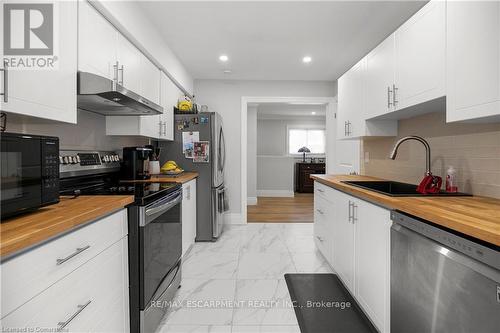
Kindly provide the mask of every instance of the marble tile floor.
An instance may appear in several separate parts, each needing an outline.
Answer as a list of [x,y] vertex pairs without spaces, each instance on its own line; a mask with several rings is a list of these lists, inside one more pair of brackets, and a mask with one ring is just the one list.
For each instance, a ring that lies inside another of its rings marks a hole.
[[300,333],[284,277],[284,273],[329,273],[333,271],[315,247],[313,239],[313,223],[252,223],[252,224],[226,226],[221,238],[216,243],[196,243],[183,261],[181,287],[172,303],[172,307],[158,328],[157,333]]

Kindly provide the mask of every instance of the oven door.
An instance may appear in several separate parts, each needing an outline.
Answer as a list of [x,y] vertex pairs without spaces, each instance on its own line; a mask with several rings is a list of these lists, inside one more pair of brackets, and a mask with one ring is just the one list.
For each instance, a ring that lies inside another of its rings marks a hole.
[[180,189],[157,201],[145,207],[141,207],[142,212],[140,218],[139,236],[140,260],[140,288],[142,292],[140,296],[140,305],[141,311],[149,307],[152,302],[162,295],[165,290],[171,283],[170,279],[175,275],[169,274],[176,266],[181,258],[182,246],[182,231],[181,216],[182,190]]
[[42,190],[41,185],[41,142],[39,138],[33,137],[27,135],[3,133],[1,137],[1,217],[3,218],[14,215],[22,211],[37,208],[41,205],[41,194]]

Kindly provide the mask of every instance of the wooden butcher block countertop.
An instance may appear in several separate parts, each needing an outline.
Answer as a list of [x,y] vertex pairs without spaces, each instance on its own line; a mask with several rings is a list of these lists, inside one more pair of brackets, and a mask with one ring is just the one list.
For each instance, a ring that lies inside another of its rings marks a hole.
[[131,182],[157,182],[162,183],[173,182],[181,184],[187,183],[193,179],[197,178],[199,174],[196,172],[188,172],[186,171],[179,175],[175,176],[163,175],[164,174],[156,175],[152,175],[150,179],[144,180],[135,180]]
[[349,185],[341,182],[348,180],[352,181],[375,180],[383,180],[378,178],[363,176],[317,175],[312,175],[311,178],[323,184],[384,207],[401,211],[437,224],[495,245],[500,246],[500,200],[491,198],[477,196],[469,197],[393,197]]
[[115,195],[111,196],[80,196],[76,198],[66,197],[61,197],[59,203],[38,209],[37,211],[2,221],[0,228],[0,256],[2,260],[26,249],[38,245],[83,225],[97,220],[123,208],[134,201],[134,197],[127,195]]

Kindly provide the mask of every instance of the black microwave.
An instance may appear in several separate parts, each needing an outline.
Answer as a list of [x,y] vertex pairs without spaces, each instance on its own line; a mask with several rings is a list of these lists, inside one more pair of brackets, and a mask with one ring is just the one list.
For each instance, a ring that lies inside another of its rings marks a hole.
[[59,139],[55,137],[9,133],[1,133],[1,163],[0,167],[1,179],[1,219],[37,209],[37,208],[59,202]]

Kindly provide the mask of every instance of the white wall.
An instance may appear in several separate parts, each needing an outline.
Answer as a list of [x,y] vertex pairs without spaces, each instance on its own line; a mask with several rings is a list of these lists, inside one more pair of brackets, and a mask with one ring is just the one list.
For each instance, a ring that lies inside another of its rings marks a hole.
[[[136,1],[113,1],[97,0],[91,2],[100,12],[128,38],[159,67],[165,70],[169,75],[175,81],[187,91],[192,94],[193,90],[193,79],[182,63],[164,41],[158,30],[148,21],[141,8],[137,5]],[[182,28],[178,31],[182,32]]]
[[198,103],[208,105],[211,110],[219,112],[223,117],[225,129],[227,145],[227,153],[226,184],[228,188],[230,211],[231,214],[237,214],[241,213],[241,156],[240,150],[241,144],[240,140],[241,136],[241,99],[243,96],[316,97],[334,97],[336,94],[336,82],[318,81],[254,81],[220,80],[195,80],[194,85],[194,90]]
[[247,124],[248,122],[247,131],[247,139],[248,143],[247,156],[247,196],[248,204],[257,204],[257,158],[256,160],[257,152],[257,106],[249,106],[248,109]]
[[106,136],[105,116],[85,111],[78,110],[77,119],[77,124],[71,124],[12,114],[8,114],[7,123],[7,132],[35,134],[53,136],[59,137],[60,143],[60,149],[73,150],[103,150],[116,151],[121,155],[122,148],[125,146],[132,146],[148,144],[148,140],[144,138],[134,137],[122,137]]
[[[302,160],[301,158],[288,155],[287,138],[287,127],[295,125],[302,126],[325,127],[325,117],[281,117],[281,119],[258,119],[257,124],[257,192],[259,196],[273,195],[274,196],[289,196],[293,195],[294,189],[294,168],[296,162]],[[250,149],[250,142],[248,146]]]

